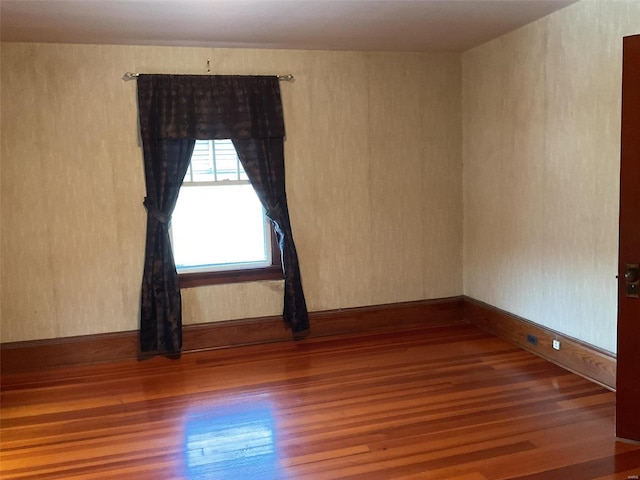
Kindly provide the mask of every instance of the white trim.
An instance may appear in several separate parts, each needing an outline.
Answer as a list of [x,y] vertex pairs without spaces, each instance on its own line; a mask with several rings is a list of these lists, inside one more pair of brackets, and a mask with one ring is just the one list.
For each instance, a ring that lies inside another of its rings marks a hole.
[[182,186],[190,187],[197,186],[213,186],[217,187],[222,186],[245,185],[250,184],[249,180],[234,180],[222,179],[224,180],[208,181],[183,181]]

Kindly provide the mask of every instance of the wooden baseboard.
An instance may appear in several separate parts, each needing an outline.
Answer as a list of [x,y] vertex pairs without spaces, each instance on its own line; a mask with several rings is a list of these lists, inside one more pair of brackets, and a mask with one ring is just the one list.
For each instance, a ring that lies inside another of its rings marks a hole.
[[[122,332],[32,341],[7,343],[0,345],[0,373],[4,374],[56,367],[96,363],[140,358],[137,331]],[[315,312],[310,313],[311,337],[315,337],[373,330],[408,328],[427,325],[431,326],[446,325],[463,322],[464,301],[461,296],[441,299]],[[264,317],[258,318],[183,326],[183,353],[209,349],[292,340],[291,332],[285,328],[281,317]]]
[[[611,390],[615,391],[616,381],[616,356],[593,346],[533,323],[527,320],[466,296],[464,302],[464,319],[484,330],[508,341],[564,368],[580,375]],[[560,340],[560,350],[553,349],[552,344],[553,340]]]
[[[315,312],[310,313],[311,337],[381,330],[446,325],[469,322],[495,335],[610,389],[615,391],[616,357],[612,354],[529,321],[468,297],[449,298]],[[4,374],[56,367],[96,363],[140,358],[137,331],[103,334],[0,344],[0,373]],[[183,352],[283,341],[292,341],[290,331],[285,328],[280,317],[256,318],[185,326],[183,330]],[[560,351],[552,349],[552,340],[558,340],[562,343]],[[529,334],[537,339],[536,346],[526,340]]]

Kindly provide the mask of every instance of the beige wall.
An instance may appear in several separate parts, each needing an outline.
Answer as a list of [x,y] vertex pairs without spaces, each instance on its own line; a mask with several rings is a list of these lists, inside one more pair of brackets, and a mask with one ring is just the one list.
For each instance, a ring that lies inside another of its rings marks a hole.
[[[462,74],[459,55],[402,54],[76,45],[1,44],[1,258],[0,329],[3,342],[137,329],[145,222],[144,187],[136,118],[135,83],[120,80],[124,72],[205,73],[208,57],[216,74],[295,74],[296,82],[282,84],[287,129],[286,158],[291,213],[309,309],[318,310],[452,296],[463,293],[463,253],[465,294],[610,351],[615,350],[621,36],[640,31],[640,1],[583,1],[462,55]],[[191,324],[281,313],[282,282],[247,283],[184,290],[184,321]]]
[[[295,74],[296,82],[282,84],[287,132],[286,152],[288,196],[309,309],[318,310],[452,296],[462,294],[461,76],[459,55],[398,54],[149,47],[22,44],[4,43],[1,49],[2,140],[1,149],[1,329],[3,342],[137,329],[145,221],[142,159],[138,139],[135,83],[120,80],[125,71],[169,73],[205,73],[208,57],[216,74]],[[282,311],[282,282],[257,283],[196,288],[183,291],[184,321],[188,324],[278,314]]]
[[467,295],[615,353],[616,344],[617,272],[617,237],[619,173],[620,101],[622,36],[640,32],[640,1],[584,1],[463,54],[464,262],[464,288]]

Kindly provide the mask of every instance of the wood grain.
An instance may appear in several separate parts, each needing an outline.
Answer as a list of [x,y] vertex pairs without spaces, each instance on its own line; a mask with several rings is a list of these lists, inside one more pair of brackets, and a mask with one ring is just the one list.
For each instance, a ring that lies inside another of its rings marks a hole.
[[[640,331],[640,298],[637,297],[640,286],[636,280],[630,283],[625,280],[627,265],[640,263],[640,228],[638,209],[640,202],[640,123],[640,34],[623,38],[622,99],[620,175],[620,198],[619,237],[617,351],[619,359],[617,373],[619,389],[617,405],[617,435],[631,440],[640,441]],[[628,289],[633,286],[635,281],[635,297],[629,295]]]
[[640,446],[614,440],[614,393],[468,324],[424,325],[411,328],[357,333],[186,354],[175,360],[159,357],[143,361],[125,361],[2,375],[0,476],[4,479],[134,479],[138,480],[187,479],[403,480],[422,479],[473,480],[530,479],[625,479],[640,472]]
[[[138,331],[129,331],[104,334],[31,341],[7,343],[0,345],[0,368],[2,373],[36,370],[46,368],[132,359],[139,358]],[[442,323],[463,322],[463,297],[448,298],[314,312],[310,312],[311,332],[312,337],[391,328],[409,328],[423,324],[437,325]],[[286,329],[280,316],[273,316],[194,325],[186,325],[183,329],[183,353],[202,350],[291,340],[291,332]]]
[[[522,318],[476,300],[466,297],[464,307],[465,319],[477,326],[518,346],[534,353],[573,372],[583,376],[612,390],[616,390],[616,356],[580,341],[534,323]],[[554,350],[552,346],[552,340],[559,340],[561,344],[561,350]],[[527,339],[527,335],[534,335],[538,341],[536,345],[531,344]]]

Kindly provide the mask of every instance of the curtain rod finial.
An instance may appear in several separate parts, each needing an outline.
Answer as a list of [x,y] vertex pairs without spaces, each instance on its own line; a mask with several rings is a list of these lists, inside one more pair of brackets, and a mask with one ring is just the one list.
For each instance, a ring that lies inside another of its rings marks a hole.
[[136,79],[139,75],[138,73],[126,72],[122,78],[123,80],[128,81]]

